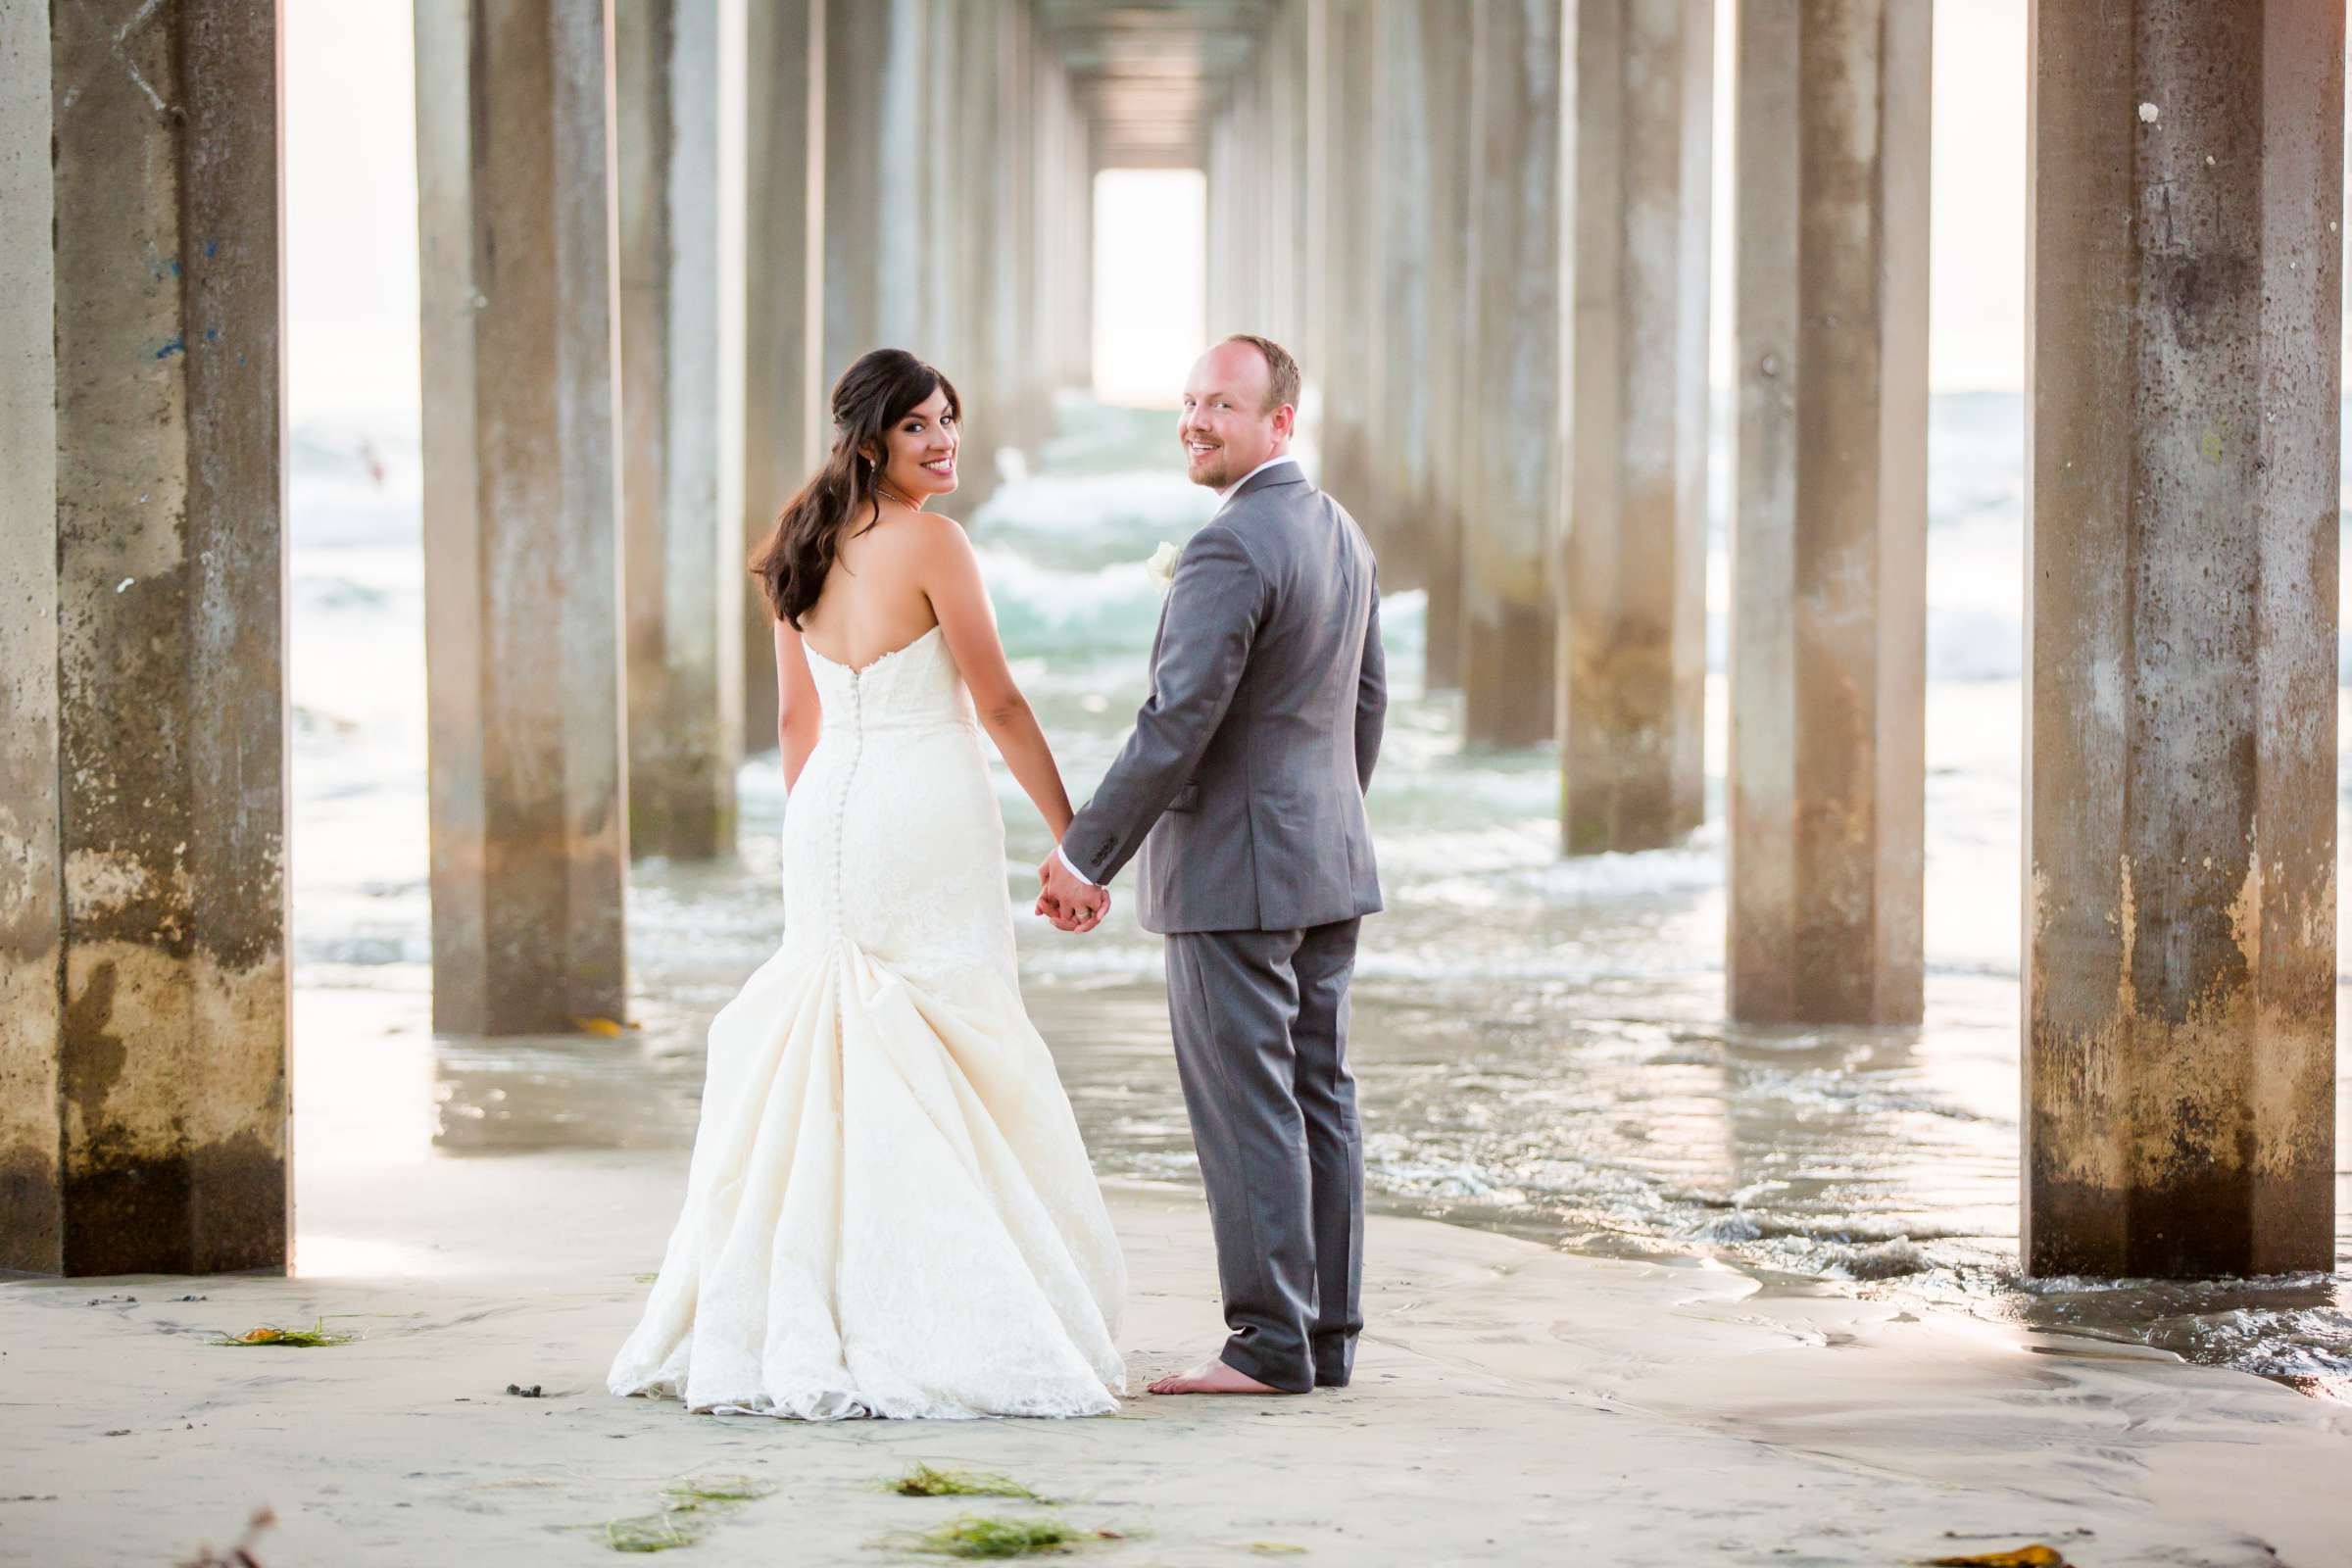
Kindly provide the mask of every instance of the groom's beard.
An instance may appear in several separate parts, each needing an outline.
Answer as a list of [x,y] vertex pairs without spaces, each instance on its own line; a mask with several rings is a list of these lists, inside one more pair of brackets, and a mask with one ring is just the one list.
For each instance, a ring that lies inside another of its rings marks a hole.
[[1229,487],[1237,475],[1232,470],[1228,450],[1221,446],[1197,459],[1188,453],[1188,475],[1196,484],[1220,491]]

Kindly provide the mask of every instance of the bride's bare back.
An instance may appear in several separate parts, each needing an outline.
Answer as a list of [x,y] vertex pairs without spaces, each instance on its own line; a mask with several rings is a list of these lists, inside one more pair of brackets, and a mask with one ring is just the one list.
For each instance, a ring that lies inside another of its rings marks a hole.
[[938,546],[940,518],[885,500],[880,520],[869,527],[858,522],[845,529],[836,560],[815,606],[802,617],[801,635],[821,657],[856,669],[914,642],[942,622],[925,586],[925,556]]

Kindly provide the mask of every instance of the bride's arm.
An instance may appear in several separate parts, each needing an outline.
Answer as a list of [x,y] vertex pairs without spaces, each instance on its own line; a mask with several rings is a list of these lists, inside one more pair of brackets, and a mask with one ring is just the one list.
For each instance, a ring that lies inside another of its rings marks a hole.
[[1057,843],[1066,830],[1073,811],[1052,752],[1032,711],[1011,675],[985,591],[976,556],[962,528],[952,519],[921,513],[917,517],[929,531],[921,552],[923,586],[958,669],[974,701],[979,719]]
[[804,652],[800,634],[789,622],[779,619],[773,624],[779,693],[778,739],[788,793],[796,784],[818,739],[821,727],[821,703]]

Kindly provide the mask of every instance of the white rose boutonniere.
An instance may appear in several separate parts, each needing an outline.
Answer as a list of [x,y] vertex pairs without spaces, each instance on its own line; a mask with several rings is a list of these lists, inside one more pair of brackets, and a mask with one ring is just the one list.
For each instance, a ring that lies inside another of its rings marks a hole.
[[1152,582],[1163,595],[1170,589],[1181,553],[1176,545],[1162,540],[1147,564],[1147,569]]

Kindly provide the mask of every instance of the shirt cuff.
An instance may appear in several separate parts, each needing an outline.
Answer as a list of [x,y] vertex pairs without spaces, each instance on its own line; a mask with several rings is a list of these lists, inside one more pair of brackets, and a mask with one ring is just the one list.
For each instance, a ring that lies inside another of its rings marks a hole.
[[1071,874],[1090,887],[1099,888],[1102,885],[1093,881],[1071,859],[1063,849],[1057,844],[1055,853],[1061,863]]

